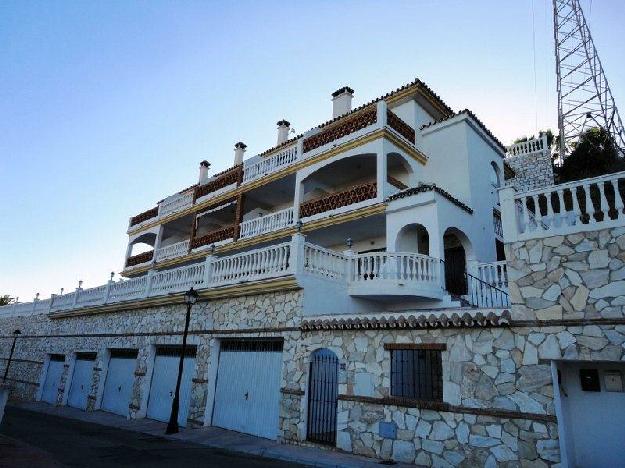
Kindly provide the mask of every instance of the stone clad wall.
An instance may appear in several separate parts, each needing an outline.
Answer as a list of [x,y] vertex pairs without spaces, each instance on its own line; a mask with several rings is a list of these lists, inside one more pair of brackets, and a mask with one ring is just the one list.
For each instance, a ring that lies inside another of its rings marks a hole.
[[[43,368],[47,363],[46,356],[51,353],[66,355],[66,362],[56,404],[63,404],[63,396],[69,383],[73,360],[77,351],[97,351],[97,355],[87,410],[96,409],[98,396],[102,389],[109,348],[134,348],[139,350],[129,414],[131,418],[144,417],[146,408],[156,345],[181,344],[186,308],[180,304],[111,313],[70,317],[51,320],[45,315],[0,318],[0,372],[4,372],[13,330],[19,329],[23,332],[17,343],[14,359],[8,376],[13,386],[12,399],[32,400],[36,398]],[[251,337],[284,337],[286,353],[293,342],[287,330],[298,325],[301,314],[301,292],[284,292],[200,302],[193,307],[188,344],[197,346],[196,363],[188,421],[196,425],[203,425],[207,400],[207,391],[209,383],[209,363],[211,350],[218,339],[240,336]],[[284,385],[288,374],[288,365],[282,377]],[[240,333],[232,334],[235,329]]]
[[549,151],[540,151],[532,153],[506,157],[506,162],[515,172],[515,176],[510,183],[519,191],[524,191],[542,188],[553,185],[554,181],[553,168]]
[[516,319],[529,319],[550,320],[561,319],[620,318],[625,317],[625,228],[614,228],[507,244],[505,248],[508,261],[508,273],[510,281],[510,297],[512,304],[512,316]]
[[[545,339],[545,329],[494,327],[421,330],[341,330],[305,333],[296,354],[300,379],[289,383],[302,394],[298,435],[294,439],[295,423],[285,437],[295,443],[305,438],[306,400],[310,355],[315,349],[328,348],[335,353],[345,368],[339,375],[339,400],[337,446],[343,450],[372,457],[426,465],[444,466],[450,465],[475,466],[490,463],[520,462],[537,466],[545,466],[560,461],[553,403],[553,390],[550,366],[539,361],[551,350],[548,346],[540,346]],[[384,350],[384,343],[444,343],[448,349],[442,353],[444,403],[419,408],[398,404],[390,396],[390,351]],[[383,421],[396,423],[397,439],[380,437],[379,423]],[[291,419],[296,422],[296,409],[292,408]]]

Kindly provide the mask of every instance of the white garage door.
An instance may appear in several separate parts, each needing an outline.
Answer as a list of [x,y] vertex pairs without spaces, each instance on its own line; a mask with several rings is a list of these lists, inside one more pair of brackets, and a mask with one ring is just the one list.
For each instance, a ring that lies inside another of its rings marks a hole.
[[[157,348],[146,417],[165,422],[169,421],[176,386],[181,350],[180,346]],[[187,347],[184,360],[180,392],[178,424],[182,427],[186,425],[189,408],[192,380],[195,370],[195,347]]]
[[127,349],[112,349],[108,367],[101,406],[103,410],[124,416],[128,416],[129,407],[134,381],[134,373],[136,365],[137,350]]
[[280,379],[282,363],[282,341],[274,340],[241,340],[221,342],[212,425],[275,440],[278,434],[280,391]]
[[93,375],[93,369],[96,356],[96,353],[77,353],[68,398],[68,405],[76,408],[83,409],[87,409],[88,396],[91,390]]
[[63,372],[64,366],[64,355],[51,355],[48,365],[42,391],[41,400],[53,404],[57,403],[58,390]]

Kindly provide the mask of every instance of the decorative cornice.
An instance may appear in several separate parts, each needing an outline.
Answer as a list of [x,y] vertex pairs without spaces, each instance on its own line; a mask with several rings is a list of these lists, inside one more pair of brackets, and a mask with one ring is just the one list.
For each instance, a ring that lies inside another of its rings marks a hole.
[[430,191],[434,191],[450,201],[451,202],[470,214],[474,211],[468,206],[454,197],[446,191],[435,184],[421,184],[416,187],[409,188],[388,197],[387,201],[392,201]]
[[499,315],[491,312],[486,315],[479,312],[473,315],[466,312],[461,315],[454,313],[449,316],[445,313],[433,314],[424,314],[394,317],[368,318],[330,319],[304,320],[300,326],[302,332],[308,332],[322,330],[335,330],[346,331],[360,329],[397,329],[460,328],[483,327],[500,327],[510,324],[510,312],[506,309]]

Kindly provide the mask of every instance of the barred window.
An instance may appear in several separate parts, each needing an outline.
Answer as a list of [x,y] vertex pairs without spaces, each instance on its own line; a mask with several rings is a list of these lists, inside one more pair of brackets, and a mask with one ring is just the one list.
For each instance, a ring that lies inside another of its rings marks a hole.
[[415,345],[410,347],[399,345],[384,346],[391,351],[391,396],[425,400],[442,401],[443,394],[442,375],[442,351],[445,346],[437,345],[423,346]]

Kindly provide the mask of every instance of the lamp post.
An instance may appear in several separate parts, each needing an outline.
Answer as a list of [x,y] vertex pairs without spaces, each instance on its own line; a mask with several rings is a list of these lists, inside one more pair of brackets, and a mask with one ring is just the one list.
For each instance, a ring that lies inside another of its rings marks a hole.
[[177,380],[174,398],[172,404],[172,408],[169,421],[166,430],[165,434],[173,434],[179,432],[178,418],[179,412],[179,396],[185,356],[188,331],[190,320],[191,307],[197,301],[198,293],[192,288],[184,294],[184,300],[187,307],[183,337],[182,349],[180,356]]
[[3,383],[6,383],[6,380],[11,362],[15,347],[17,338],[21,333],[20,329],[16,329],[13,333],[14,337],[9,356],[5,370],[3,378]]

